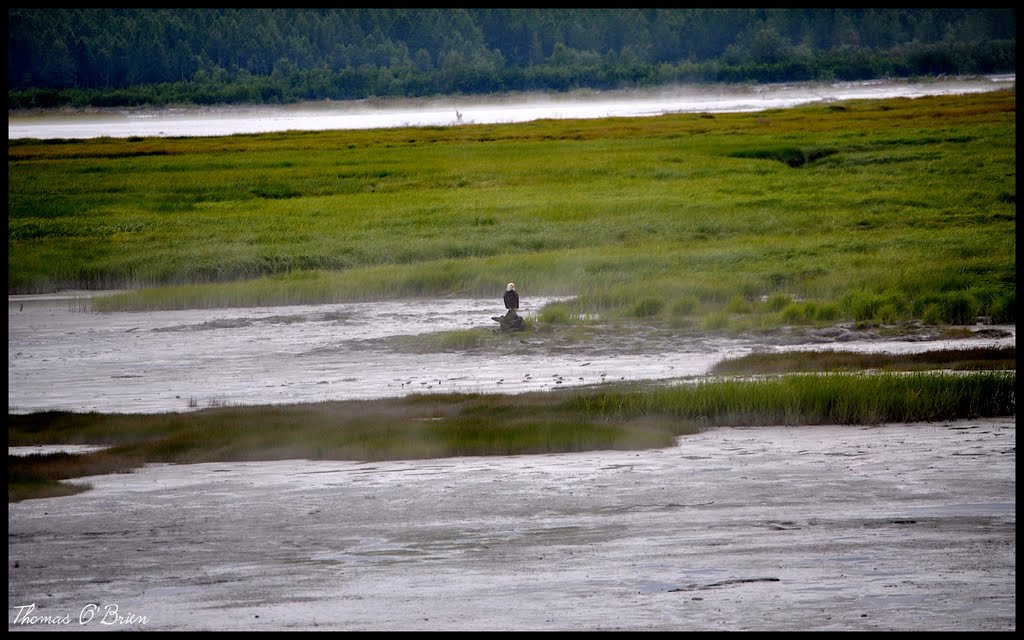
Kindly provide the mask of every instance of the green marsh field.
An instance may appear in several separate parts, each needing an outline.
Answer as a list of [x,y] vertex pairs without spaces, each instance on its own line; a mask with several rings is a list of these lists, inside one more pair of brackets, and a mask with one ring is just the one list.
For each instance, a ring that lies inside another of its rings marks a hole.
[[[950,330],[979,322],[1015,325],[1015,92],[1002,91],[970,95],[840,102],[773,111],[358,131],[303,132],[202,138],[8,140],[9,295],[70,289],[116,289],[124,292],[94,300],[90,312],[308,304],[442,296],[499,297],[507,281],[515,280],[522,295],[571,297],[528,318],[528,331],[573,333],[595,324],[624,327],[638,323],[668,331],[713,333],[758,332],[847,324],[890,330],[926,326]],[[933,364],[895,357],[882,364],[809,352],[794,362],[748,362],[691,386],[615,385],[518,396],[456,395],[279,407],[229,407],[154,416],[63,413],[9,415],[9,444],[110,444],[105,452],[9,459],[9,500],[83,490],[59,480],[128,469],[147,463],[291,458],[375,459],[660,447],[693,430],[733,424],[871,424],[1015,414],[1015,352],[995,353],[946,353]],[[443,338],[448,345],[478,339],[475,334]]]

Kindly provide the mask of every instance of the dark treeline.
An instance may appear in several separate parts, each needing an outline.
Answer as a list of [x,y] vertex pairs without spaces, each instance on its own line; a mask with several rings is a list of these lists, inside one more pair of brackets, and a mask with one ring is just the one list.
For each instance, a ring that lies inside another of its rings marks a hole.
[[8,109],[29,108],[192,104],[290,103],[304,100],[349,99],[641,87],[678,83],[852,80],[891,77],[1015,73],[1015,9],[52,9],[9,9],[8,14]]

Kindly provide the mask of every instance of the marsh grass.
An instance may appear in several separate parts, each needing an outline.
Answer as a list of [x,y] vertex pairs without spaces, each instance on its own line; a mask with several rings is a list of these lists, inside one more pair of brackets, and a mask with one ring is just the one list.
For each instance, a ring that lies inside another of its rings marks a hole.
[[826,351],[756,352],[737,358],[727,359],[717,363],[708,371],[712,375],[757,375],[802,372],[824,372],[878,370],[906,371],[947,369],[957,371],[986,370],[1016,370],[1015,347],[978,347],[952,350],[941,350],[905,354],[867,353],[844,351]]
[[88,483],[68,483],[67,479],[114,473],[128,473],[146,462],[142,459],[123,455],[114,451],[105,450],[83,454],[57,453],[22,456],[9,455],[8,466],[9,503],[31,498],[52,497],[77,494],[92,488]]
[[456,394],[413,395],[399,399],[336,402],[264,407],[222,407],[181,414],[134,415],[51,412],[8,416],[8,445],[91,443],[110,445],[111,449],[82,455],[61,454],[9,459],[9,501],[73,490],[59,484],[64,479],[99,473],[125,472],[149,462],[182,463],[300,459],[384,460],[486,455],[511,455],[608,449],[632,450],[671,446],[676,437],[720,425],[878,424],[888,422],[939,421],[1015,414],[1015,371],[951,372],[793,374],[769,379],[710,379],[693,384],[612,384],[583,389],[508,395]]
[[68,288],[133,290],[95,303],[96,311],[298,304],[441,295],[488,296],[515,279],[524,295],[573,296],[572,308],[548,316],[559,323],[587,317],[681,321],[715,330],[741,330],[752,326],[922,319],[934,324],[972,322],[979,314],[1001,324],[1015,320],[1015,92],[845,102],[841,110],[819,104],[753,114],[689,114],[597,120],[551,120],[517,124],[180,138],[9,141],[9,293],[29,293]]
[[1015,411],[1014,373],[988,372],[973,374],[946,374],[930,372],[873,374],[797,374],[745,380],[731,379],[702,381],[696,384],[665,387],[645,385],[633,392],[596,393],[576,396],[572,405],[585,415],[619,416],[668,415],[685,425],[726,426],[835,424],[879,424],[887,422],[904,422],[952,420],[982,416],[1013,415]]

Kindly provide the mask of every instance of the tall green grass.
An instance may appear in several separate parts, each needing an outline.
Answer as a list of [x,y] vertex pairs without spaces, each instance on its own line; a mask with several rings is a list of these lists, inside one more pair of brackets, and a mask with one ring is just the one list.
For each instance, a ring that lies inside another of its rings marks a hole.
[[[690,323],[709,329],[736,329],[783,324],[824,324],[839,321],[965,323],[980,315],[999,323],[1015,321],[1015,92],[847,102],[842,110],[819,105],[751,114],[680,114],[657,117],[364,131],[300,132],[203,138],[145,138],[74,141],[9,140],[9,294],[67,288],[134,290],[96,303],[97,310],[269,305],[441,295],[499,296],[505,282],[516,281],[523,295],[575,296],[568,317],[636,318]],[[766,304],[774,296],[788,296],[791,305]]]
[[628,417],[655,415],[667,415],[685,424],[720,426],[839,424],[878,424],[890,422],[938,421],[1015,414],[1015,372],[988,372],[977,374],[948,374],[928,372],[857,374],[797,374],[763,379],[741,380],[735,379],[703,381],[691,386],[649,387],[633,392],[598,393],[576,396],[572,405],[584,415]]

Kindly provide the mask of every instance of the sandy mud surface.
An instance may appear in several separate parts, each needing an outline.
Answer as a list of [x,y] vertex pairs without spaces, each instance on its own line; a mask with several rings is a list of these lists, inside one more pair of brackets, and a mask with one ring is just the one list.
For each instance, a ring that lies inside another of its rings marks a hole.
[[94,490],[70,497],[9,504],[9,630],[908,630],[1015,631],[1015,422],[1014,418],[944,424],[721,429],[681,438],[676,447],[640,452],[609,452],[376,463],[311,461],[150,466],[135,473],[90,477]]

